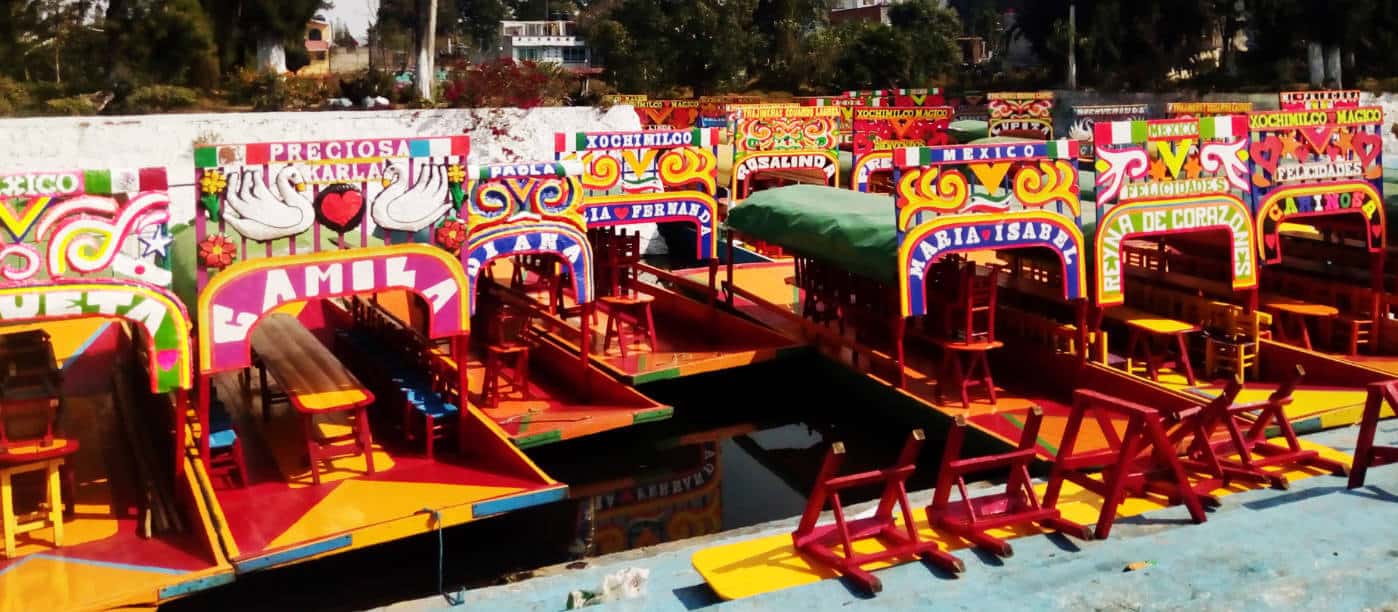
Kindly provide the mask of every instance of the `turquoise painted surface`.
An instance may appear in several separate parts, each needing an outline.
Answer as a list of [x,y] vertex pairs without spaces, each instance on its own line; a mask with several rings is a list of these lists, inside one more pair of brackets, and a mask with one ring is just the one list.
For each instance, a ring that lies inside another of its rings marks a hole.
[[[1045,537],[1015,539],[1015,557],[1003,560],[979,556],[973,551],[957,551],[968,567],[960,578],[950,578],[915,563],[878,572],[885,590],[875,598],[862,597],[839,581],[828,581],[732,602],[718,602],[688,562],[696,544],[681,543],[593,560],[590,567],[512,584],[466,592],[465,608],[500,610],[561,610],[570,589],[597,589],[604,575],[632,566],[651,570],[646,598],[590,608],[600,610],[690,610],[709,607],[737,610],[949,609],[988,610],[1093,609],[1106,610],[1355,610],[1398,605],[1393,559],[1398,556],[1398,465],[1371,469],[1367,488],[1347,492],[1343,478],[1323,476],[1296,481],[1289,491],[1260,490],[1232,496],[1201,525],[1188,525],[1185,512],[1176,507],[1119,522],[1108,540],[1088,543]],[[1307,438],[1350,452],[1356,427],[1311,434]],[[793,519],[737,535],[702,540],[702,547],[789,530]],[[428,610],[448,607],[439,597],[396,605],[399,610]],[[1398,420],[1380,424],[1380,443],[1398,444]],[[1153,566],[1137,572],[1122,572],[1125,565],[1148,560]],[[912,495],[915,504],[927,501],[927,492]]]

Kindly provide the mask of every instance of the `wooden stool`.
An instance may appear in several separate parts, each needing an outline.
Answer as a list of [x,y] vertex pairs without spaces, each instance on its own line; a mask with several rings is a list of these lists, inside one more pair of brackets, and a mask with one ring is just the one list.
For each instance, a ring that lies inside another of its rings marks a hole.
[[[16,558],[16,538],[18,534],[39,530],[51,526],[53,530],[53,546],[62,547],[63,535],[63,467],[67,456],[77,451],[80,445],[77,440],[56,439],[46,445],[36,441],[13,445],[0,458],[0,527],[3,531],[5,556],[8,560]],[[41,471],[45,474],[45,499],[39,511],[22,517],[17,514],[14,507],[13,476]]]
[[[936,394],[939,402],[943,401],[944,391],[948,384],[958,387],[963,410],[969,408],[969,388],[979,385],[986,387],[991,405],[997,402],[996,392],[987,357],[987,351],[1003,347],[1003,342],[999,341],[969,343],[957,340],[944,340],[938,340],[943,350],[941,369],[941,375],[938,381]],[[963,356],[968,360],[964,366],[962,360]]]
[[612,341],[616,337],[622,358],[626,358],[628,346],[633,343],[635,335],[644,338],[652,351],[656,350],[657,343],[652,310],[653,297],[641,293],[628,296],[610,296],[599,299],[605,306],[607,317],[603,350],[604,355],[609,349]]
[[220,476],[232,482],[234,472],[241,487],[246,487],[248,483],[248,474],[240,439],[224,403],[218,398],[216,389],[211,389],[210,400],[208,459],[208,466],[211,477]]
[[[503,377],[508,382],[511,391],[518,391],[525,399],[529,399],[529,372],[530,344],[525,336],[530,326],[531,317],[528,311],[502,305],[492,315],[486,331],[487,340],[484,379],[482,386],[482,403],[488,407],[495,408],[504,392],[500,383]],[[511,375],[506,379],[505,372],[507,365],[511,370]]]

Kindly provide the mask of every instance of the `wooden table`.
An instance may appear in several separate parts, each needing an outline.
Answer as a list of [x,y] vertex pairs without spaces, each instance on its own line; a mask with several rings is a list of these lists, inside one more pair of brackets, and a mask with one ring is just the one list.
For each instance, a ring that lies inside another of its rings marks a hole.
[[[276,379],[290,404],[301,414],[314,484],[320,484],[319,465],[321,460],[362,453],[365,457],[368,475],[375,474],[372,450],[372,439],[367,416],[367,406],[373,403],[374,397],[346,367],[312,334],[293,316],[283,313],[274,313],[263,319],[253,332],[251,341],[263,374],[263,411],[268,411],[272,396],[264,380],[268,372]],[[314,420],[315,415],[352,412],[352,433],[323,439],[317,438]]]
[[1152,313],[1124,306],[1116,306],[1108,309],[1105,313],[1107,317],[1124,323],[1129,328],[1129,335],[1125,366],[1128,373],[1132,371],[1133,361],[1139,349],[1144,355],[1148,373],[1152,380],[1158,380],[1158,369],[1162,365],[1161,358],[1155,354],[1152,346],[1154,338],[1159,337],[1174,341],[1178,353],[1175,365],[1184,374],[1189,385],[1194,386],[1196,382],[1188,356],[1186,336],[1200,329],[1197,325],[1171,319]]
[[[1306,317],[1330,319],[1339,315],[1338,309],[1329,305],[1318,304],[1275,294],[1261,294],[1258,299],[1262,309],[1272,312],[1279,319],[1276,327],[1283,342],[1290,342],[1294,339],[1299,340],[1302,346],[1308,350],[1313,349],[1309,335]],[[1299,328],[1299,338],[1288,329],[1290,327]]]

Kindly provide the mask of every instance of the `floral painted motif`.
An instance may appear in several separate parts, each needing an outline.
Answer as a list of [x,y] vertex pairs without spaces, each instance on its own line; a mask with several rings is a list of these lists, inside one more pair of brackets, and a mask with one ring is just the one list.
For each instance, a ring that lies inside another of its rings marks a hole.
[[434,236],[436,243],[444,249],[454,254],[458,253],[463,242],[465,241],[467,233],[465,225],[459,221],[454,219],[450,219],[441,223],[437,228]]
[[211,235],[198,245],[198,256],[201,263],[208,268],[221,269],[230,265],[237,254],[237,246],[223,235]]
[[219,170],[206,170],[200,180],[200,185],[202,193],[209,194],[221,194],[227,186],[227,181],[225,176]]

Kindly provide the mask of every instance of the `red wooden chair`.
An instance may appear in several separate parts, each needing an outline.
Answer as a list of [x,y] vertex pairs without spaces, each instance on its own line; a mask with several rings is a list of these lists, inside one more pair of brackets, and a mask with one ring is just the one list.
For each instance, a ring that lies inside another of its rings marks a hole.
[[[526,309],[501,304],[491,313],[490,322],[486,327],[485,369],[482,387],[482,404],[490,409],[496,407],[507,390],[521,395],[523,399],[529,399],[529,364],[531,344],[527,335],[531,324],[531,313]],[[502,383],[508,383],[508,389]]]
[[[940,549],[935,541],[921,539],[907,499],[905,483],[915,470],[915,461],[926,436],[921,429],[911,432],[896,462],[889,468],[841,476],[837,475],[845,453],[843,443],[835,442],[826,454],[814,488],[797,529],[792,533],[793,545],[809,558],[849,577],[869,592],[876,593],[882,590],[881,581],[862,566],[894,558],[916,556],[951,572],[964,572],[964,562]],[[840,491],[877,483],[884,485],[879,504],[873,516],[854,520],[846,519],[840,496]],[[886,546],[882,552],[855,553],[854,542],[878,538]],[[833,511],[835,520],[833,524],[817,526],[817,521],[828,504]],[[896,505],[903,525],[898,524],[893,514]]]
[[645,339],[653,352],[658,347],[652,310],[653,296],[636,291],[637,277],[637,265],[641,260],[639,233],[622,233],[611,241],[607,257],[607,275],[611,282],[608,294],[599,299],[607,316],[602,353],[608,352],[613,338],[617,341],[621,356],[625,359],[629,348],[637,337]]
[[[932,502],[926,509],[928,520],[933,526],[955,534],[1000,557],[1010,557],[1013,553],[1011,545],[1004,540],[990,535],[989,530],[1037,523],[1084,540],[1092,539],[1091,530],[1063,518],[1055,506],[1041,502],[1034,490],[1028,467],[1036,457],[1039,429],[1043,415],[1042,409],[1035,405],[1029,412],[1016,449],[1010,452],[964,459],[960,455],[968,423],[964,416],[959,415],[948,434]],[[966,486],[965,476],[1000,469],[1009,469],[1010,475],[1004,492],[972,498]],[[950,499],[953,482],[960,495],[960,500],[953,503]]]
[[995,314],[997,305],[999,266],[990,266],[987,274],[982,276],[977,273],[977,265],[973,262],[967,262],[961,272],[959,283],[959,299],[946,311],[945,328],[949,338],[960,338],[966,343],[995,342]]

